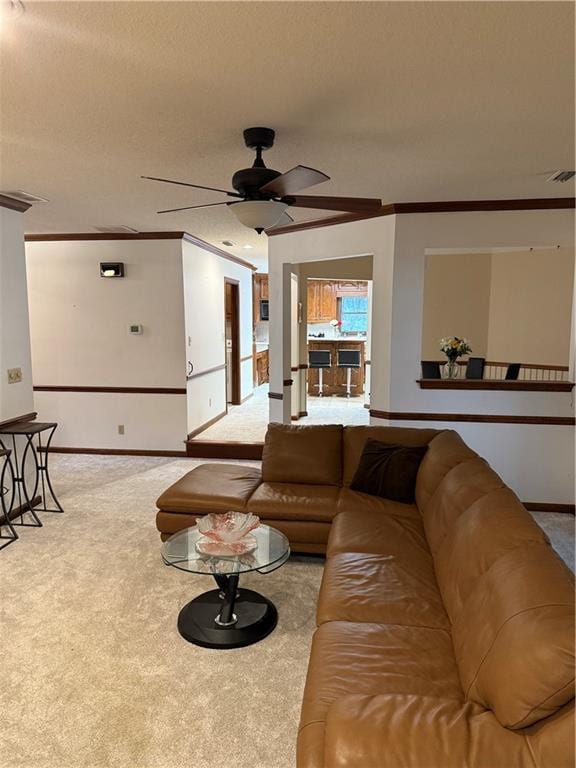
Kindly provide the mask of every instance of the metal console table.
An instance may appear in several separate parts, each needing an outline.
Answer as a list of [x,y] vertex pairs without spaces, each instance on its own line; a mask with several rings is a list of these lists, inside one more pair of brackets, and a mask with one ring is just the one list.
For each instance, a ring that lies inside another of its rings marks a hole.
[[[12,464],[10,460],[10,451],[0,447],[0,549],[4,548],[14,541],[18,539],[18,535],[10,518],[10,512],[13,507],[15,496],[15,489],[14,474]],[[7,483],[7,478],[9,475],[12,481],[8,487]],[[6,500],[9,493],[10,499],[9,504]]]
[[[53,435],[57,427],[57,423],[31,422],[18,422],[0,428],[0,448],[8,450],[6,443],[10,443],[11,455],[8,459],[12,466],[14,484],[20,512],[20,524],[12,521],[12,525],[19,525],[41,527],[42,523],[36,512],[46,512],[63,513],[64,511],[55,494],[48,471],[48,453]],[[31,456],[33,471],[33,477],[31,481],[26,477],[27,463]],[[32,523],[24,523],[23,516],[25,512],[29,512],[33,519]],[[24,449],[20,444],[20,452],[17,438],[25,439]],[[42,439],[43,433],[47,433],[44,445]],[[47,506],[50,499],[54,506]]]

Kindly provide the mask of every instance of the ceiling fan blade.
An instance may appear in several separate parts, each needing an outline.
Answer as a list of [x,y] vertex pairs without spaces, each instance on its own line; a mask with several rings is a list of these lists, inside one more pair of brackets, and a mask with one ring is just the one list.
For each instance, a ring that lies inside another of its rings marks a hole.
[[298,207],[349,212],[367,213],[378,212],[382,206],[381,199],[352,197],[316,196],[296,196],[290,195],[282,198],[282,202]]
[[141,176],[142,179],[154,180],[160,182],[173,184],[200,189],[219,192],[223,193],[227,195],[237,197],[242,197],[237,193],[217,188],[199,185],[178,181],[154,177]]
[[329,180],[330,177],[319,171],[302,165],[298,165],[259,188],[260,192],[272,193],[277,196],[284,196]]
[[161,214],[175,212],[194,209],[204,208],[216,206],[229,205],[229,203],[225,202],[214,203],[201,205],[197,205],[184,207],[173,209],[168,209],[159,211],[156,213]]
[[274,226],[267,229],[266,232],[272,231],[278,227],[286,226],[294,222],[294,219],[285,211],[282,216],[278,222]]

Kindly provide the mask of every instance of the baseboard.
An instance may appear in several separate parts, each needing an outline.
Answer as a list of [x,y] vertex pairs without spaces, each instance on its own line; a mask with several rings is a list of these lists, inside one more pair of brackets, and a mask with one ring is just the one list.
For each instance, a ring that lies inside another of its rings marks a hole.
[[53,446],[48,449],[48,453],[71,454],[91,454],[98,455],[141,456],[166,457],[184,458],[187,456],[186,451],[166,450],[125,449],[105,448],[57,447],[59,446]]
[[199,458],[224,459],[241,459],[262,460],[263,443],[226,442],[212,441],[191,440],[186,443],[188,457]]
[[227,411],[224,411],[219,414],[203,424],[188,434],[188,440],[192,440],[195,436],[201,433],[227,415]]
[[245,403],[248,400],[252,397],[253,397],[253,392],[249,394],[241,400],[241,404]]
[[534,511],[569,514],[576,515],[576,505],[574,504],[551,503],[539,502],[523,502],[524,506],[529,510]]

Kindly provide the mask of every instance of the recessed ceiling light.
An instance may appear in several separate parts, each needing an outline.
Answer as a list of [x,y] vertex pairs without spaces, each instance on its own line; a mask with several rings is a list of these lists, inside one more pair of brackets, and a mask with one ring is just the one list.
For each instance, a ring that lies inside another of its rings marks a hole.
[[220,242],[222,243],[221,244],[226,246],[228,247],[232,247],[235,245],[233,241],[228,240],[224,240]]
[[247,244],[242,247],[245,249],[252,249],[253,247],[252,245],[248,244]]

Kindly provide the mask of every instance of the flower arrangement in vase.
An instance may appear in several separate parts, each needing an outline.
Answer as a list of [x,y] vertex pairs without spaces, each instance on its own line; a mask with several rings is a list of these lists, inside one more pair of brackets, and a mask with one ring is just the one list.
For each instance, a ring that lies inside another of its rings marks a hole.
[[457,361],[459,357],[471,353],[472,349],[467,339],[454,336],[442,338],[440,342],[440,349],[447,357],[448,361],[443,367],[442,374],[444,378],[457,378],[459,374],[459,366]]
[[340,331],[342,324],[342,320],[333,319],[329,322],[334,331],[334,336],[337,337],[340,335]]

